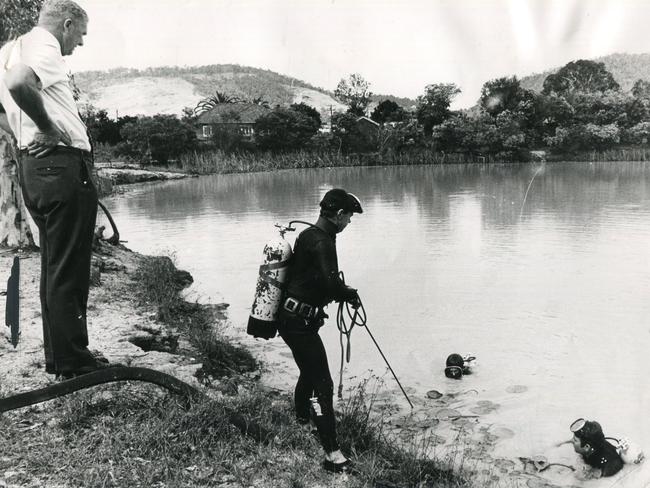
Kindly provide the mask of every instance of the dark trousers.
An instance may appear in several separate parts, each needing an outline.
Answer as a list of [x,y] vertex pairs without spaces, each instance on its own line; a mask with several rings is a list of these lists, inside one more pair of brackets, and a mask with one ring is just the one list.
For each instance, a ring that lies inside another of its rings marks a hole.
[[60,373],[74,370],[95,361],[88,349],[86,314],[89,286],[92,245],[98,200],[97,191],[90,177],[90,155],[71,148],[59,147],[49,155],[38,159],[23,153],[20,166],[22,191],[25,203],[39,230],[39,241],[41,256],[40,298],[41,302],[46,371],[50,373]]
[[[289,347],[300,372],[294,395],[296,414],[298,418],[308,419],[311,411],[323,449],[328,453],[339,449],[337,438],[333,402],[333,383],[329,369],[326,352],[322,341],[319,335],[317,326],[312,330],[305,330],[304,320],[299,318],[289,319],[281,319],[279,329],[280,336]],[[321,415],[317,415],[311,408],[310,398],[315,396],[320,407]],[[290,322],[302,322],[303,331],[297,330]]]

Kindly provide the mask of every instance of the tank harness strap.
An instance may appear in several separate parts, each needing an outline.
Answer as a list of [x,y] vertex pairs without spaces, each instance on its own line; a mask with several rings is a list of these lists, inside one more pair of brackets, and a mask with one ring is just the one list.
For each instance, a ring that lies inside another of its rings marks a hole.
[[259,268],[259,275],[260,279],[282,290],[285,290],[285,285],[279,281],[275,278],[271,277],[267,272],[276,270],[281,269],[288,266],[290,260],[289,259],[276,263],[263,264]]
[[282,290],[286,289],[285,288],[285,284],[280,282],[280,281],[265,274],[260,274],[260,279]]
[[289,260],[285,260],[277,263],[264,264],[259,267],[259,271],[261,275],[264,271],[269,271],[283,268],[284,267],[288,266],[289,262]]

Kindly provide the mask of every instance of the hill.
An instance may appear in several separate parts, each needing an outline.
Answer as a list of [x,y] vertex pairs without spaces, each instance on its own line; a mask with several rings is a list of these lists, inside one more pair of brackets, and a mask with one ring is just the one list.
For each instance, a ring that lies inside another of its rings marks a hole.
[[[603,62],[607,70],[611,72],[615,79],[620,84],[622,91],[630,91],[634,83],[639,79],[643,79],[650,80],[650,53],[635,54],[619,53],[615,53],[610,55],[594,59],[594,61]],[[538,74],[533,74],[520,79],[522,87],[541,92],[545,78],[549,75],[558,71],[561,67],[557,67]]]
[[[158,67],[141,70],[125,68],[117,68],[106,71],[91,71],[76,73],[75,81],[87,100],[97,107],[106,109],[111,117],[127,115],[180,114],[185,107],[195,107],[198,101],[213,94],[217,91],[245,99],[262,98],[272,106],[303,102],[317,109],[325,121],[329,120],[331,112],[345,111],[346,107],[334,98],[333,93],[300,80],[268,70],[230,64],[195,67]],[[389,98],[407,107],[416,103],[412,100],[390,96],[374,95],[373,100],[377,101]]]
[[184,107],[195,107],[198,101],[213,94],[217,91],[249,100],[260,96],[272,106],[279,104],[283,105],[303,101],[315,107],[324,114],[329,114],[331,104],[333,110],[344,110],[344,106],[333,98],[331,93],[300,80],[262,69],[229,64],[194,67],[158,67],[141,70],[126,68],[117,68],[105,71],[88,71],[75,74],[75,80],[79,88],[94,106],[108,110],[110,116],[121,115],[151,115],[159,113],[181,114]]

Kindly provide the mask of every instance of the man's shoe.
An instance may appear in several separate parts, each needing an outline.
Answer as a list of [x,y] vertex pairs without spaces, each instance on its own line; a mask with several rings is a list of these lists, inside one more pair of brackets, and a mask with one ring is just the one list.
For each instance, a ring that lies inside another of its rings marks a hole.
[[90,350],[90,352],[93,358],[98,361],[104,363],[108,364],[109,360],[103,355],[103,353],[97,350]]
[[87,365],[82,366],[73,370],[59,372],[56,376],[56,380],[63,381],[104,369],[116,367],[121,367],[124,365],[117,363],[109,363],[104,357],[104,361],[100,360],[95,360],[95,362]]
[[326,460],[324,461],[322,465],[325,470],[336,473],[347,473],[352,474],[355,472],[354,467],[352,461],[349,459],[341,463],[336,463]]

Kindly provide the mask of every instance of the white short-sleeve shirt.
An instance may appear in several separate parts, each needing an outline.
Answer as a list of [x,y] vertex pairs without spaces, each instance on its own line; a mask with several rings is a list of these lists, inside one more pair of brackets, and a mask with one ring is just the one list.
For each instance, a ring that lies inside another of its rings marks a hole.
[[73,147],[88,151],[91,149],[85,125],[80,118],[70,82],[69,73],[58,41],[51,33],[41,27],[35,27],[30,32],[7,44],[0,49],[0,102],[6,111],[9,124],[21,148],[25,148],[33,139],[38,129],[35,124],[15,103],[4,82],[4,76],[7,70],[16,64],[21,63],[31,68],[40,80],[42,96],[45,110],[56,126],[70,137]]

